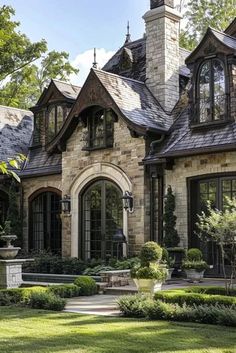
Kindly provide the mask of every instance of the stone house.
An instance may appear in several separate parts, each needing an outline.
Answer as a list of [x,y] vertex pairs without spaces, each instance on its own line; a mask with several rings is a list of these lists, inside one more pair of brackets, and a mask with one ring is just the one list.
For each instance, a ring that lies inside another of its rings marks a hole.
[[[150,0],[150,9],[143,17],[146,24],[146,35],[142,38],[133,42],[128,33],[125,43],[101,70],[93,67],[82,88],[55,80],[45,89],[36,106],[31,109],[34,116],[34,129],[28,151],[28,160],[21,172],[21,202],[23,213],[24,248],[28,250],[50,249],[65,256],[80,257],[84,259],[132,255],[136,254],[145,241],[152,240],[161,243],[163,238],[163,200],[167,186],[171,185],[176,198],[177,229],[181,239],[180,245],[184,247],[203,247],[194,233],[196,216],[205,206],[206,200],[210,200],[213,206],[223,209],[225,202],[225,196],[236,197],[236,29],[236,19],[223,33],[209,28],[198,47],[191,53],[179,47],[179,23],[182,16],[174,9],[173,0]],[[202,248],[208,261],[214,265],[214,274],[221,272],[217,249],[214,244],[210,243]],[[124,235],[128,244],[116,241],[117,237]],[[61,212],[61,201],[71,209]]]

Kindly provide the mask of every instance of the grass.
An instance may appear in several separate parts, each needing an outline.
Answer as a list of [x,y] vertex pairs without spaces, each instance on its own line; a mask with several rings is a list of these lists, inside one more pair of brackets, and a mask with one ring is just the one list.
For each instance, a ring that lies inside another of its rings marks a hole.
[[47,312],[40,310],[33,310],[24,308],[0,307],[0,353],[7,353],[99,353],[170,353],[174,352],[181,353],[236,353],[236,329],[227,327],[223,327],[194,324],[159,322],[109,317],[102,317],[64,313],[57,313]]

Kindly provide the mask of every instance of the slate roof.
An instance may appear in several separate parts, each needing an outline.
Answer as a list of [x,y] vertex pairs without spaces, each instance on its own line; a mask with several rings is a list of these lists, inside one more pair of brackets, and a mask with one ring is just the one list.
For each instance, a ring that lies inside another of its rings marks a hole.
[[225,45],[232,49],[235,49],[236,51],[236,38],[224,33],[211,28],[210,29],[211,31],[217,39]]
[[[105,65],[102,70],[141,81],[145,82],[146,78],[146,38],[144,37],[138,40],[124,44]],[[126,69],[122,68],[122,58],[124,50],[130,58],[132,64],[130,68]],[[189,77],[190,73],[189,69],[184,65],[180,66],[180,75],[184,76]],[[191,53],[184,49],[180,48],[180,57],[182,58],[182,62],[184,62],[185,58]]]
[[170,135],[165,140],[158,148],[158,150],[155,155],[146,157],[144,161],[159,160],[160,158],[179,157],[197,154],[206,153],[213,150],[218,151],[226,149],[231,150],[236,148],[236,122],[229,122],[220,126],[212,126],[206,129],[191,129],[189,122],[189,106],[179,116],[174,123],[170,131]]
[[134,124],[148,130],[156,130],[167,131],[173,123],[172,117],[164,112],[160,105],[144,83],[139,81],[109,73],[101,70],[93,69],[95,74],[108,92],[118,107],[125,117]]
[[65,97],[71,99],[76,99],[80,91],[81,87],[74,85],[70,84],[70,83],[54,79],[52,79],[53,82],[57,88],[63,95]]
[[21,154],[27,155],[30,141],[32,135],[33,125],[32,113],[30,111],[13,108],[12,107],[0,106],[0,160],[6,160],[13,157],[18,153],[23,153]]
[[49,174],[60,174],[62,170],[61,163],[62,157],[61,159],[61,154],[49,154],[45,151],[43,151],[41,147],[37,148],[29,149],[29,153],[27,157],[27,162],[26,162],[24,167],[20,174],[21,177],[30,177],[39,175],[44,174],[42,175]]

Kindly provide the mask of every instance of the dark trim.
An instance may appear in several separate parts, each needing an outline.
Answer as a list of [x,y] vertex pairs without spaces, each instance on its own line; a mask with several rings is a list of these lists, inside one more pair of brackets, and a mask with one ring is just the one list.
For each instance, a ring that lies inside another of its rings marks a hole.
[[52,187],[43,187],[36,190],[36,191],[31,194],[28,198],[28,202],[32,202],[36,197],[43,193],[47,192],[51,192],[57,194],[58,196],[62,196],[62,191],[56,188]]
[[163,241],[163,208],[164,190],[164,180],[163,175],[159,175],[158,182],[158,243],[162,245]]
[[32,170],[31,174],[20,174],[19,172],[19,177],[22,179],[26,179],[38,177],[41,177],[53,175],[58,175],[62,174],[62,169],[54,171],[51,170],[46,172],[41,172],[43,171],[37,172],[33,172]]

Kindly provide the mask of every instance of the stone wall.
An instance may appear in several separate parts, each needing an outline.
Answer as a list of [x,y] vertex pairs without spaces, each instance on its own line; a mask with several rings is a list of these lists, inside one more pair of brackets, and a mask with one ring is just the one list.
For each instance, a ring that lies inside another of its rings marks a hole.
[[134,204],[135,212],[127,215],[127,224],[129,245],[129,249],[132,254],[139,250],[141,244],[148,239],[147,226],[145,219],[147,211],[144,198],[145,188],[144,171],[144,167],[139,165],[145,155],[145,140],[142,138],[132,138],[129,130],[126,124],[119,118],[114,127],[114,147],[106,149],[91,151],[82,151],[85,144],[82,137],[86,131],[82,124],[79,124],[74,132],[67,142],[67,148],[62,157],[62,188],[63,194],[69,194],[72,198],[71,202],[74,209],[71,210],[72,217],[63,217],[63,232],[64,246],[63,251],[64,255],[71,255],[71,248],[70,237],[72,228],[72,238],[74,238],[74,246],[72,243],[72,256],[75,256],[79,242],[78,237],[79,210],[78,203],[79,197],[78,193],[82,193],[80,185],[75,186],[79,179],[84,186],[86,181],[100,176],[99,172],[101,169],[101,179],[106,169],[108,178],[114,181],[115,174],[120,175],[120,181],[119,186],[129,184],[134,197]]
[[187,178],[212,174],[219,173],[235,172],[236,177],[236,152],[228,152],[226,153],[221,153],[181,158],[175,161],[175,165],[172,171],[166,171],[165,176],[165,191],[170,184],[176,197],[176,205],[177,227],[181,240],[181,246],[188,247],[188,206],[187,183]]
[[52,175],[50,176],[37,177],[33,178],[22,179],[23,197],[23,249],[28,250],[29,223],[29,198],[36,192],[41,189],[48,188],[54,188],[60,190],[62,189],[61,179],[61,175]]

